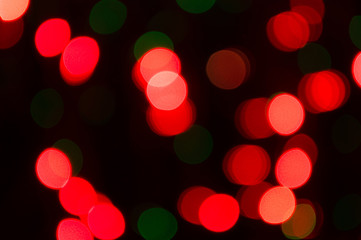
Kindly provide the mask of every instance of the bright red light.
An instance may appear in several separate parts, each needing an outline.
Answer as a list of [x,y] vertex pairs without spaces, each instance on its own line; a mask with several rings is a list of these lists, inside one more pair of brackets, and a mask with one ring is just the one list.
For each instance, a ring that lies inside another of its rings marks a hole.
[[289,52],[291,51],[295,51],[305,46],[305,44],[309,41],[310,31],[308,23],[303,16],[295,12],[287,11],[288,12],[283,12],[275,16],[270,19],[267,25],[267,34],[270,41],[274,46],[280,50]]
[[85,225],[80,221],[77,219],[69,218],[61,221],[58,226],[56,236],[57,234],[57,240],[91,240],[94,238],[93,237],[86,225]]
[[104,204],[98,204],[93,207],[89,212],[88,217],[88,225],[91,231],[96,238],[103,239],[115,239],[119,237],[124,233],[125,227],[125,221],[123,216],[121,212],[114,206],[110,204],[102,203]]
[[65,48],[62,55],[60,62],[60,71],[63,77],[64,81],[68,84],[73,86],[80,85],[87,81],[92,74],[98,62],[99,58],[99,48],[97,42],[93,39],[89,37],[78,37],[71,40]]
[[283,149],[283,151],[285,151],[294,148],[299,148],[303,150],[309,157],[312,163],[312,165],[314,165],[317,159],[318,153],[318,148],[316,144],[312,138],[305,134],[297,134],[289,139],[286,143]]
[[357,85],[361,88],[361,52],[359,52],[354,58],[352,65],[352,70],[353,78]]
[[66,211],[74,215],[79,215],[77,216],[88,214],[89,210],[94,206],[97,200],[97,196],[95,190],[89,182],[84,179],[77,177],[72,177],[63,188],[60,189],[59,194],[59,199],[61,204]]
[[246,217],[253,219],[261,219],[258,209],[259,203],[261,198],[266,191],[272,187],[271,183],[266,182],[262,182],[256,185],[242,187],[238,192],[236,198],[238,200],[240,207],[240,214]]
[[163,110],[173,110],[180,106],[184,101],[186,99],[188,90],[187,85],[185,81],[181,76],[176,73],[168,71],[162,71],[153,76],[149,81],[147,87],[146,94],[149,101],[154,107]]
[[214,194],[204,200],[200,207],[199,212],[199,219],[202,225],[207,229],[214,232],[223,232],[228,230],[233,227],[236,223],[239,217],[240,212],[238,203],[233,197],[226,194]]
[[317,41],[321,35],[323,29],[323,25],[322,18],[318,12],[313,8],[305,5],[300,5],[292,7],[292,11],[302,15],[309,25],[310,34],[309,39],[309,41]]
[[1,21],[0,19],[0,49],[7,49],[13,46],[21,39],[23,32],[24,26],[23,21],[21,18],[14,21],[9,22]]
[[270,224],[280,224],[288,220],[292,215],[295,209],[296,204],[296,200],[294,194],[290,189],[286,187],[277,186],[270,189],[264,193],[260,201],[259,206],[259,213],[263,221]]
[[303,107],[301,103],[297,98],[290,94],[285,93],[279,94],[274,97],[269,103],[267,111],[268,120],[271,126],[275,131],[281,135],[290,135],[296,132],[302,125],[304,121],[304,111]]
[[38,28],[35,35],[35,44],[37,49],[42,56],[47,57],[52,57],[62,53],[67,44],[69,43],[71,34],[70,27],[67,21],[59,18],[53,18],[55,19],[50,19],[42,23]]
[[293,148],[283,153],[277,161],[275,169],[276,178],[280,184],[289,188],[296,188],[300,187],[305,184],[308,180],[311,174],[312,169],[312,165],[310,159],[306,153],[301,149],[297,148]]
[[59,189],[63,187],[68,181],[71,176],[72,169],[70,161],[66,155],[58,149],[52,148],[47,148],[40,154],[37,160],[36,165],[36,172],[37,176],[41,183],[50,188],[55,189]]
[[268,102],[268,98],[254,98],[241,103],[237,109],[235,116],[235,123],[237,128],[242,135],[247,138],[252,139],[261,139],[269,137],[275,133],[270,126],[267,118],[266,111],[266,107]]
[[135,65],[133,71],[133,80],[138,88],[143,92],[147,87],[147,85],[151,78],[156,74],[163,71],[168,71],[180,74],[181,69],[181,65],[180,60],[174,52],[169,49],[165,48],[154,48],[145,53],[139,61]]
[[161,110],[151,106],[147,109],[146,117],[148,124],[152,130],[152,131],[161,136],[172,136],[177,135],[184,132],[190,128],[193,124],[195,120],[196,116],[196,110],[192,102],[187,98],[178,108],[169,111],[165,110]]
[[28,8],[30,0],[1,0],[0,3],[0,19],[4,20],[5,21],[12,21],[16,20],[21,17],[25,13]]
[[298,94],[300,98],[305,104],[305,108],[309,111],[313,113],[318,113],[332,111],[338,108],[344,104],[347,100],[349,96],[349,85],[348,81],[344,75],[334,70],[326,70],[328,71],[323,71],[305,75],[303,79],[300,82],[298,88]]
[[267,176],[270,170],[270,159],[266,151],[262,148],[258,146],[254,145],[240,145],[231,149],[227,154],[223,161],[223,169],[228,179],[232,182],[237,184],[246,185],[254,185],[259,183],[263,181]]
[[325,7],[323,0],[290,0],[290,5],[291,9],[295,8],[296,7],[302,6],[306,6],[311,8],[315,10],[322,19],[324,17]]
[[216,193],[214,191],[208,188],[200,186],[195,186],[187,189],[182,193],[178,200],[177,208],[181,216],[187,221],[194,224],[201,225],[201,222],[200,222],[198,213],[201,205],[205,199]]

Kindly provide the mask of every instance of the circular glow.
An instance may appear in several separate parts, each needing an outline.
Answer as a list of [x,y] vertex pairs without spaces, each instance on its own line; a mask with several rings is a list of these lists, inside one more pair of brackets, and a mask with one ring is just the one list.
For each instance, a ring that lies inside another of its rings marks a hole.
[[98,204],[92,207],[88,214],[88,225],[91,231],[97,239],[115,239],[119,237],[124,233],[125,227],[125,221],[123,216],[121,212],[117,208],[110,204],[102,203],[103,204]]
[[41,127],[45,128],[49,128],[53,127],[57,125],[61,119],[64,111],[64,106],[63,101],[61,97],[57,91],[53,89],[44,89],[36,94],[32,100],[30,108],[31,115],[34,121]]
[[361,88],[361,52],[359,52],[354,58],[352,65],[352,72],[353,78],[357,85]]
[[134,55],[136,59],[140,59],[145,53],[152,49],[161,47],[163,48],[167,48],[173,50],[174,46],[172,41],[167,35],[162,32],[155,31],[151,31],[146,33],[145,33],[137,39],[137,40],[134,46]]
[[181,65],[180,60],[176,54],[172,51],[168,49],[164,48],[154,48],[145,53],[142,58],[138,61],[134,67],[133,72],[133,79],[137,87],[142,91],[146,88],[149,81],[154,75],[160,72],[164,71],[168,71],[180,74],[181,69]]
[[58,224],[57,231],[56,236],[57,234],[57,240],[93,240],[93,237],[86,225],[85,225],[80,221],[78,219],[68,218],[63,220]]
[[147,240],[155,240],[157,239],[168,240],[172,239],[175,235],[177,231],[178,225],[177,221],[173,214],[166,210],[162,208],[150,208],[142,213],[139,218],[137,224],[139,232],[142,237]]
[[351,39],[353,43],[357,48],[361,49],[361,35],[359,31],[357,30],[361,28],[361,16],[357,15],[358,16],[353,16],[350,22],[349,29],[349,34]]
[[261,219],[258,209],[259,203],[261,198],[266,191],[272,187],[271,183],[266,182],[262,182],[256,185],[242,187],[237,193],[236,199],[238,200],[240,207],[240,214],[246,217],[253,219]]
[[36,164],[36,172],[37,176],[41,183],[50,188],[55,189],[59,189],[63,187],[68,181],[71,176],[72,169],[71,166],[70,161],[66,155],[61,151],[57,149],[53,148],[47,148],[41,153],[37,159]]
[[298,148],[293,148],[283,153],[277,161],[275,169],[276,178],[280,184],[289,188],[296,188],[300,187],[305,184],[308,180],[311,174],[312,168],[311,162],[307,154],[302,150]]
[[154,107],[150,105],[146,113],[146,119],[148,124],[152,131],[161,136],[172,136],[177,135],[184,132],[190,128],[193,124],[196,118],[196,110],[194,104],[187,98],[179,107],[173,110],[161,110]]
[[115,32],[119,30],[123,25],[126,19],[127,13],[127,9],[125,5],[121,2],[117,0],[101,0],[94,5],[90,13],[89,20],[90,25],[94,31],[100,34],[110,34]]
[[53,148],[54,147],[62,151],[68,156],[71,163],[73,176],[77,175],[80,171],[82,167],[83,163],[83,156],[81,150],[77,144],[72,141],[68,139],[61,139],[59,140],[53,144]]
[[13,21],[21,17],[25,13],[28,8],[30,0],[0,0],[0,19],[1,19],[5,21]]
[[209,131],[205,128],[201,126],[197,125],[193,125],[189,130],[179,135],[174,138],[174,144],[173,144],[175,152],[178,158],[182,161],[189,164],[198,164],[205,161],[209,157],[212,152],[213,148],[213,140],[212,136]]
[[65,19],[54,18],[46,21],[41,24],[38,28],[35,35],[35,45],[38,51],[42,56],[47,57],[52,57],[62,53],[62,52],[70,40],[71,31],[68,23]]
[[241,52],[238,52],[230,50],[221,50],[212,54],[208,60],[206,68],[206,72],[208,77],[212,84],[219,88],[224,89],[234,89],[241,85],[249,74],[249,62],[247,56]]
[[99,58],[99,48],[97,42],[93,39],[89,37],[78,37],[71,40],[65,48],[62,55],[60,62],[60,70],[64,80],[66,83],[73,86],[80,85],[87,81],[92,74],[98,62]]
[[266,111],[267,107],[268,99],[266,98],[255,98],[246,101],[240,104],[236,111],[235,118],[235,124],[239,132],[245,137],[251,139],[261,139],[269,137],[274,134],[274,132],[269,123],[267,119]]
[[268,120],[271,126],[278,134],[283,135],[290,135],[296,132],[302,125],[304,121],[304,110],[302,105],[300,101],[295,97],[291,94],[283,93],[284,94],[279,94],[274,97],[269,103],[267,111]]
[[224,194],[214,194],[204,200],[199,209],[199,219],[202,225],[207,229],[214,232],[223,232],[228,230],[234,226],[238,220],[240,211],[238,202],[231,196]]
[[307,22],[309,26],[309,32],[310,30],[309,37],[309,41],[317,41],[320,37],[323,29],[323,25],[322,18],[318,12],[313,8],[308,6],[302,5],[298,5],[300,6],[296,6],[292,7],[292,11],[297,13],[301,15]]
[[331,57],[329,53],[323,46],[316,43],[309,43],[303,48],[298,51],[297,56],[298,61],[298,65],[300,69],[304,74],[311,73],[319,71],[326,70],[331,68]]
[[270,19],[267,25],[267,35],[272,45],[278,49],[282,51],[290,52],[295,51],[305,46],[309,40],[310,32],[309,25],[303,16],[295,12],[287,11],[288,12],[283,12],[275,16]]
[[290,5],[291,9],[302,6],[305,7],[309,7],[313,9],[318,13],[321,18],[325,17],[324,16],[325,9],[324,0],[290,0]]
[[263,221],[270,224],[280,224],[288,220],[293,214],[295,209],[296,201],[295,197],[293,193],[290,189],[286,187],[277,186],[270,189],[264,193],[260,201],[259,206],[259,213]]
[[23,32],[24,28],[24,24],[22,19],[21,18],[14,21],[9,22],[1,21],[0,19],[0,49],[7,49],[12,47],[21,39]]
[[95,205],[97,198],[96,192],[90,183],[84,179],[77,177],[72,177],[63,188],[60,189],[59,194],[59,199],[61,204],[65,210],[71,214],[76,215],[83,215],[88,214],[89,210]]
[[207,11],[212,8],[213,5],[215,4],[216,0],[176,0],[177,3],[183,10],[187,12],[196,14],[203,13]]
[[262,148],[258,146],[254,145],[238,145],[230,150],[227,154],[223,161],[223,169],[225,174],[230,181],[237,184],[246,185],[253,185],[257,184],[261,182],[267,177],[270,170],[270,166],[271,164],[270,159],[266,151]]
[[151,78],[147,86],[146,94],[149,101],[154,107],[163,110],[173,110],[180,106],[185,100],[187,96],[188,88],[187,90],[187,85],[185,81],[181,76],[176,73],[168,71],[164,71],[159,73],[158,73]]
[[344,75],[334,70],[328,70],[306,75],[305,75],[299,84],[298,89],[298,94],[300,98],[305,104],[305,108],[309,111],[313,113],[319,113],[323,112],[332,111],[338,108],[344,104],[348,100],[349,94],[349,85],[348,81]]
[[294,213],[290,219],[282,224],[282,231],[285,236],[290,239],[303,239],[309,236],[313,231],[316,225],[316,214],[314,209],[312,205],[306,203],[302,203],[297,205]]
[[312,165],[314,165],[317,159],[318,155],[318,148],[316,144],[312,138],[305,134],[298,134],[296,135],[291,137],[286,143],[282,151],[286,151],[293,148],[299,148],[303,150],[309,157],[312,163]]
[[216,193],[214,191],[208,188],[201,186],[194,186],[185,190],[181,195],[178,200],[177,208],[181,216],[187,221],[194,224],[201,225],[201,222],[200,222],[198,213],[201,205],[205,199]]

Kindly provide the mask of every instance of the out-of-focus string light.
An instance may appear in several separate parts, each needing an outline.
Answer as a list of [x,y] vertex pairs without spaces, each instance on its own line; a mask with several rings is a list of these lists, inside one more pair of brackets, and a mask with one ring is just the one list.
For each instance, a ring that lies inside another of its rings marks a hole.
[[29,6],[30,0],[0,0],[0,18],[4,21],[13,21],[18,19],[24,15],[27,10]]
[[77,219],[73,218],[69,218],[62,220],[58,225],[56,234],[57,240],[93,240],[93,237],[87,226]]
[[0,20],[0,49],[7,49],[13,47],[21,38],[23,33],[24,27],[24,23],[22,18],[19,18],[19,19],[9,22],[4,21]]
[[185,11],[190,13],[197,14],[203,13],[207,11],[212,8],[213,5],[215,4],[216,0],[176,0],[176,1],[180,8],[181,8]]
[[135,43],[133,52],[136,59],[139,60],[145,53],[154,48],[160,48],[158,47],[167,48],[173,51],[174,47],[173,41],[165,34],[165,33],[157,31],[151,31],[145,33],[139,37]]
[[331,59],[331,57],[329,53],[322,45],[315,43],[308,43],[307,45],[298,51],[297,55],[298,65],[301,71],[305,74],[317,72],[330,69],[332,64]]
[[283,150],[284,152],[290,149],[294,148],[298,148],[303,150],[309,157],[313,165],[316,163],[318,155],[318,148],[314,140],[309,136],[305,134],[297,134],[288,139],[288,140],[284,146]]

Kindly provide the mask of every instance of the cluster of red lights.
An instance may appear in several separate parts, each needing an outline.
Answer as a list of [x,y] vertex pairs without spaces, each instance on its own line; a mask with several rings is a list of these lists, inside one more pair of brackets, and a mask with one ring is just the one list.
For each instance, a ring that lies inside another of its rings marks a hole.
[[76,239],[83,240],[92,240],[93,236],[99,239],[115,239],[121,236],[125,230],[125,221],[122,213],[112,204],[111,200],[101,193],[97,193],[91,184],[85,179],[78,177],[72,177],[72,168],[69,158],[61,151],[55,148],[47,148],[39,156],[36,162],[36,173],[38,178],[42,184],[51,189],[59,190],[59,200],[63,208],[69,213],[77,217],[64,219],[58,224],[56,236],[58,240],[72,240]]
[[66,83],[72,86],[80,85],[86,82],[92,74],[99,60],[99,48],[97,42],[92,38],[85,36],[77,37],[71,40],[71,30],[67,21],[63,19],[56,18],[47,20],[40,25],[37,30],[35,36],[35,44],[38,51],[43,57],[54,57],[62,53],[59,66],[61,75]]
[[173,136],[184,132],[192,126],[196,117],[196,110],[194,105],[188,97],[188,88],[185,79],[180,75],[181,69],[181,63],[179,58],[174,52],[169,49],[163,48],[153,48],[144,54],[135,64],[133,68],[133,80],[135,84],[141,91],[145,93],[150,105],[147,111],[147,122],[151,129],[157,134],[163,136]]

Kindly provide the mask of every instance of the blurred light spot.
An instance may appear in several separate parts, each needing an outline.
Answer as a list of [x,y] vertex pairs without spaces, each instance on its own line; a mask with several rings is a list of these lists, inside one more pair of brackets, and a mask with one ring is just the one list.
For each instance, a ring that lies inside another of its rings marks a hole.
[[304,111],[303,107],[301,103],[297,98],[290,94],[286,93],[282,93],[277,95],[270,100],[267,110],[267,115],[270,125],[278,134],[283,135],[290,135],[294,133],[299,130],[302,125],[304,121]]
[[206,68],[206,72],[208,77],[212,84],[219,88],[224,89],[234,89],[238,87],[245,81],[249,74],[250,70],[250,66],[249,61],[246,55],[240,51],[233,50],[229,49],[225,49],[216,52],[212,54],[208,60]]
[[183,41],[189,32],[191,23],[189,18],[182,12],[172,9],[167,8],[162,11],[160,11],[151,18],[147,23],[147,30],[154,30],[166,33],[175,43],[179,43]]
[[62,55],[60,62],[60,71],[64,80],[68,85],[75,86],[80,85],[84,83],[89,79],[93,72],[98,62],[99,58],[99,48],[97,42],[93,39],[89,37],[78,37],[71,40],[65,48]]
[[361,197],[357,194],[350,194],[341,198],[336,204],[334,208],[333,215],[333,222],[335,226],[338,230],[347,231],[357,228],[361,223]]
[[332,111],[340,107],[348,100],[350,92],[349,83],[345,76],[341,73],[337,71],[333,70],[328,70],[315,73],[305,75],[299,83],[298,90],[298,95],[307,110],[312,113],[318,113]]
[[55,189],[59,189],[63,187],[68,181],[71,176],[72,169],[70,161],[66,155],[58,149],[52,148],[47,148],[41,153],[37,159],[36,164],[36,173],[38,178],[42,184],[49,188]]
[[5,21],[13,21],[21,17],[27,11],[29,4],[30,0],[0,0],[0,19],[4,20]]
[[263,221],[269,224],[280,224],[286,221],[291,217],[295,210],[296,200],[294,194],[290,189],[286,187],[277,186],[270,189],[264,193],[260,201],[259,206],[259,213]]
[[342,115],[334,122],[332,130],[332,140],[335,147],[339,152],[346,154],[350,153],[356,150],[360,146],[361,142],[361,125],[359,120],[354,117],[350,115]]
[[139,218],[137,224],[139,232],[144,239],[149,240],[168,240],[172,239],[175,235],[177,231],[178,225],[177,221],[173,214],[166,210],[162,208],[150,208],[142,213]]
[[84,179],[77,177],[71,177],[67,183],[64,187],[60,189],[59,194],[59,199],[61,204],[65,210],[71,214],[76,215],[83,215],[88,214],[89,210],[95,205],[97,197],[96,193],[94,189],[90,183]]
[[302,150],[298,148],[293,148],[285,152],[278,158],[275,169],[275,173],[277,180],[280,184],[289,188],[296,188],[300,187],[306,183],[310,177],[312,169],[311,161],[308,155]]
[[235,124],[239,132],[245,137],[249,139],[260,139],[267,138],[273,135],[274,132],[269,123],[267,119],[266,110],[268,99],[266,98],[253,98],[255,99],[250,99],[241,103],[237,109],[235,116]]
[[226,176],[228,180],[236,184],[247,185],[253,185],[257,184],[261,182],[268,176],[270,169],[271,162],[267,152],[263,148],[256,145],[238,145],[230,150],[226,155],[223,161],[223,169]]
[[268,21],[267,26],[267,35],[272,45],[279,50],[288,52],[295,51],[305,46],[309,39],[310,35],[310,31],[308,23],[303,16],[295,12],[287,11],[288,12],[283,12],[273,17]]
[[167,71],[162,71],[153,76],[149,81],[147,86],[146,93],[147,97],[149,101],[152,106],[161,110],[173,110],[180,106],[185,100],[188,92],[187,85],[184,79],[178,74],[173,72]]
[[241,188],[240,189],[237,193],[237,194],[236,198],[239,203],[240,209],[240,214],[248,218],[254,219],[259,220],[257,219],[261,219],[261,217],[259,213],[258,208],[261,198],[266,191],[269,190],[272,186],[269,182],[264,182],[258,183],[260,184],[249,186],[245,186]]
[[149,107],[146,114],[146,119],[148,124],[152,130],[152,131],[161,136],[173,136],[184,132],[192,126],[195,121],[196,117],[196,110],[194,104],[187,98],[179,107],[173,110],[167,111],[169,110],[161,110],[154,107],[150,106]]
[[126,19],[127,15],[127,9],[125,5],[121,2],[117,0],[101,0],[94,5],[90,13],[89,19],[89,23],[92,29],[96,32],[100,34],[110,34],[115,32],[119,30],[123,25]]
[[72,170],[72,175],[75,176],[79,173],[83,165],[83,156],[81,150],[77,144],[72,141],[68,139],[61,139],[59,140],[53,144],[53,147],[58,149],[64,152],[69,158],[71,164]]
[[71,34],[70,26],[66,20],[58,18],[54,18],[44,21],[38,28],[35,35],[35,45],[38,51],[42,56],[47,57],[52,57],[62,53],[62,52],[70,40]]
[[361,32],[358,30],[361,29],[361,16],[354,16],[351,20],[349,27],[349,34],[351,39],[353,43],[357,48],[361,49]]
[[77,219],[72,218],[68,218],[61,221],[58,226],[56,236],[57,234],[57,240],[93,240],[93,237],[86,225],[85,225],[80,221]]
[[186,163],[191,164],[198,164],[206,160],[210,155],[213,149],[213,141],[212,136],[209,131],[205,128],[201,126],[197,125],[193,125],[189,130],[181,134],[177,135],[174,139],[174,149],[176,154],[180,160]]
[[309,6],[303,5],[298,5],[300,6],[296,6],[292,7],[292,11],[297,13],[301,15],[307,22],[309,26],[309,40],[307,41],[317,41],[320,37],[322,33],[323,27],[323,23],[322,18],[318,12],[313,8]]
[[351,69],[354,81],[355,81],[359,88],[360,87],[361,89],[361,52],[359,52],[354,58],[352,65],[352,69]]
[[290,219],[282,224],[282,231],[285,236],[290,239],[303,239],[307,237],[311,234],[314,229],[316,225],[316,214],[314,209],[312,205],[306,203],[302,203],[297,205],[294,213]]
[[32,100],[30,110],[33,120],[41,127],[45,128],[49,128],[53,127],[61,120],[64,110],[63,102],[61,97],[57,91],[53,89],[45,89],[37,93]]
[[252,0],[218,0],[217,3],[224,11],[232,13],[238,13],[243,12],[249,9],[252,3]]
[[143,92],[146,88],[148,83],[153,76],[158,73],[164,71],[168,71],[180,74],[181,69],[181,65],[180,60],[176,54],[171,50],[164,48],[154,48],[145,53],[138,61],[135,65],[133,72],[133,80],[138,88]]
[[145,53],[154,48],[158,48],[160,47],[167,48],[173,50],[174,46],[172,41],[165,33],[156,31],[152,31],[145,33],[137,39],[137,40],[134,46],[134,55],[136,59],[140,59]]
[[204,200],[200,207],[199,212],[199,219],[202,225],[207,229],[214,232],[223,232],[228,230],[232,228],[236,223],[239,217],[240,212],[238,203],[232,196],[225,194],[213,194]]
[[315,43],[309,43],[303,48],[298,51],[297,57],[298,61],[298,65],[303,74],[311,73],[319,71],[326,70],[331,68],[331,57],[329,53],[322,45]]
[[189,222],[193,224],[201,225],[201,223],[199,219],[199,214],[198,216],[199,209],[204,200],[209,197],[215,193],[214,191],[208,188],[201,186],[193,186],[183,191],[178,200],[177,208],[179,213],[182,217],[184,219]]
[[309,157],[312,163],[312,165],[314,165],[317,159],[318,153],[318,148],[316,144],[312,138],[305,134],[298,134],[296,135],[291,137],[286,143],[282,151],[286,151],[293,148],[298,148],[303,150]]
[[325,7],[323,0],[290,0],[290,5],[291,9],[295,7],[302,6],[306,6],[311,8],[315,10],[319,15],[322,19],[324,17]]
[[116,105],[116,101],[114,92],[109,89],[108,87],[100,85],[94,85],[86,89],[80,96],[78,105],[79,113],[84,120],[88,123],[92,125],[103,125],[109,122],[111,118],[114,114]]
[[180,8],[189,13],[197,14],[206,12],[207,11],[212,8],[213,5],[215,4],[216,0],[176,0],[176,1]]
[[7,49],[12,47],[21,39],[23,32],[24,28],[24,24],[22,18],[18,19],[19,20],[9,22],[3,21],[0,18],[0,49]]
[[101,239],[115,239],[119,237],[124,233],[125,227],[125,221],[123,215],[116,207],[111,204],[103,203],[98,204],[91,208],[88,214],[88,224],[89,228],[96,238]]
[[323,210],[320,204],[316,202],[313,202],[311,205],[313,206],[316,216],[316,224],[312,232],[307,238],[308,239],[314,239],[320,234],[324,221],[324,215]]

